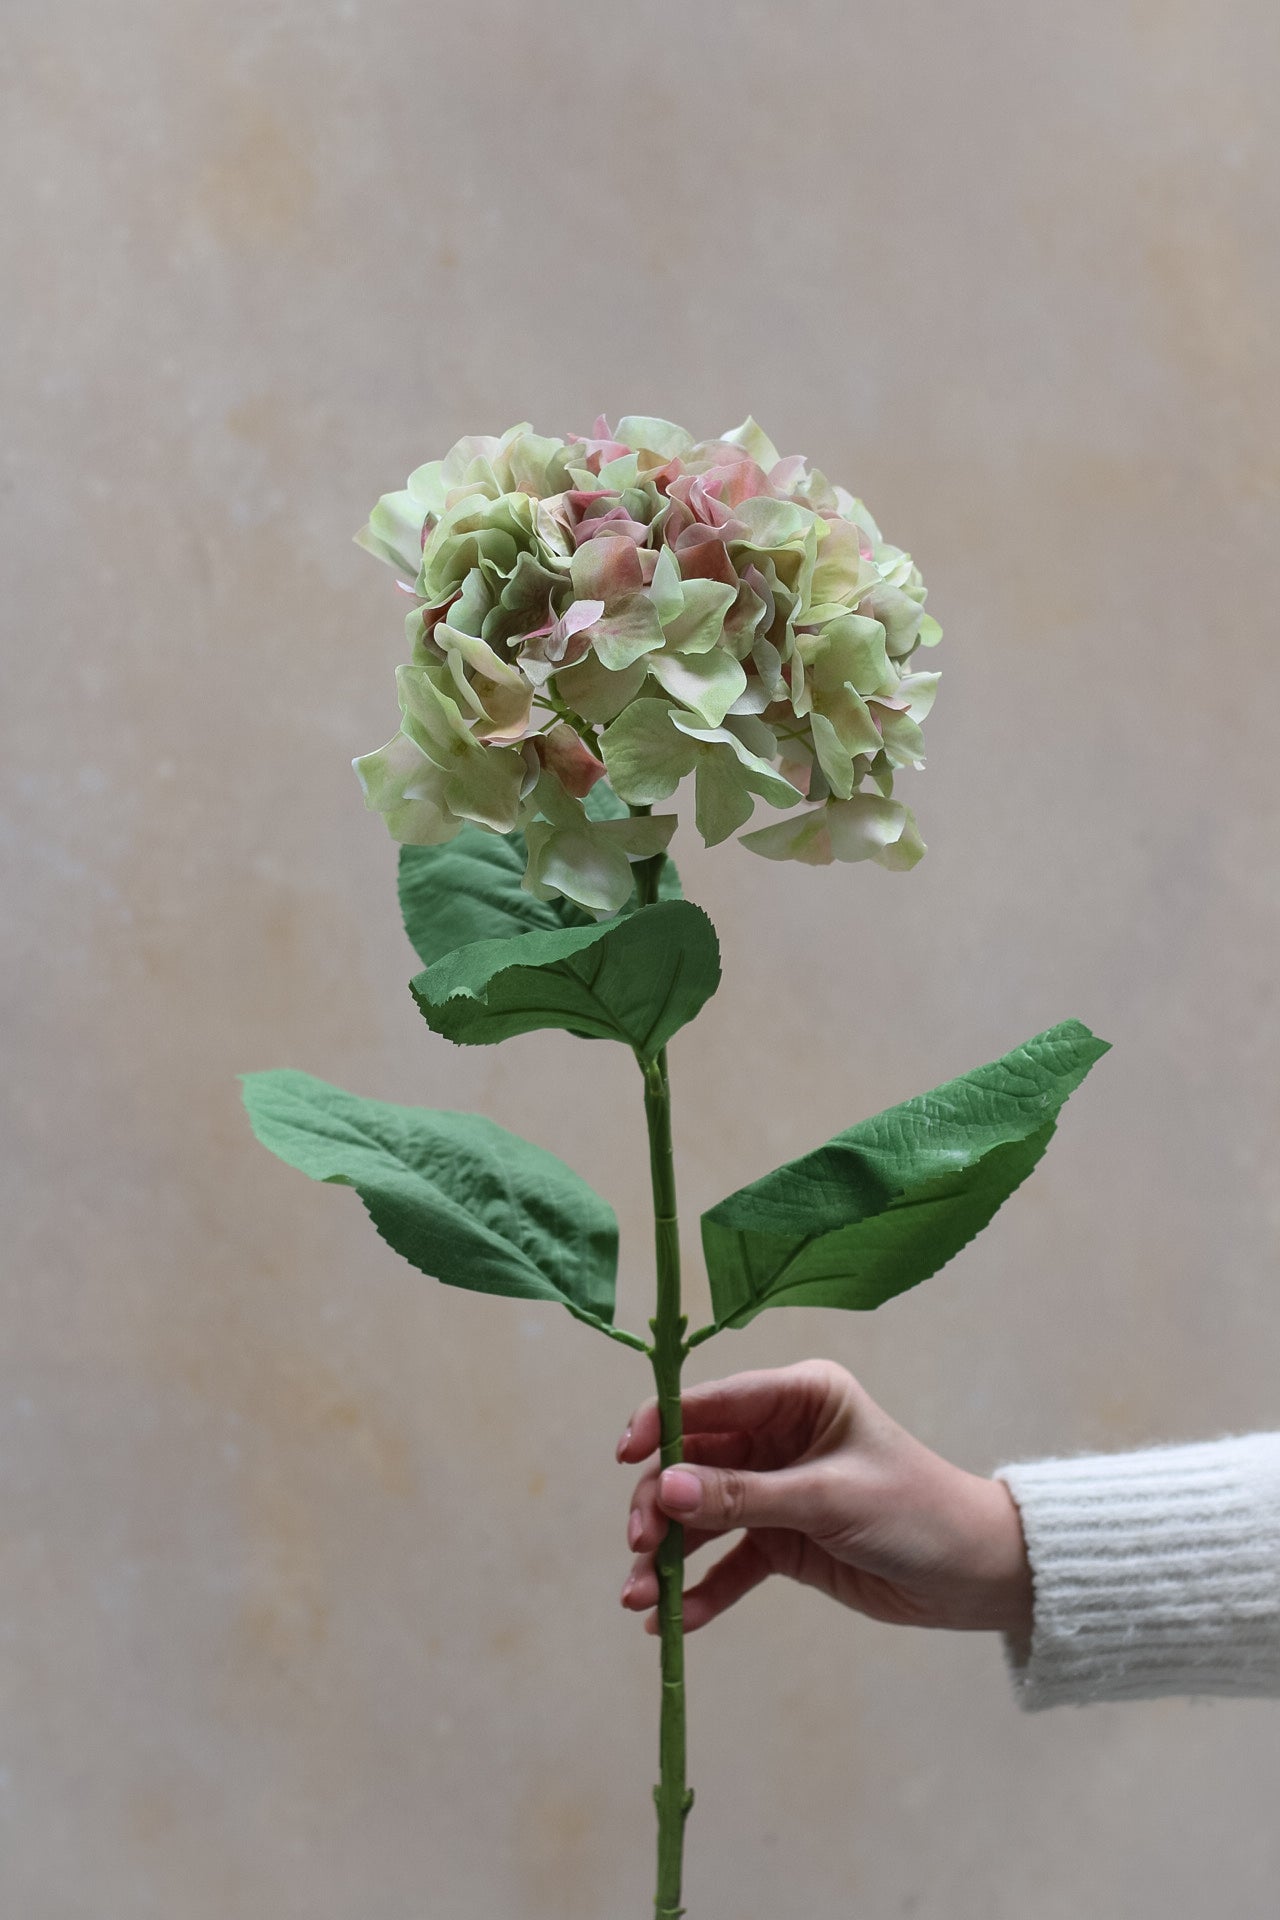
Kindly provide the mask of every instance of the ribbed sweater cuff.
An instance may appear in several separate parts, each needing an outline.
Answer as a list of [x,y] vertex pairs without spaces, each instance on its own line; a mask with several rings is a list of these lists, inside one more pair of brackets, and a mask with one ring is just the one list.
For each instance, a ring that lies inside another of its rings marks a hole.
[[994,1476],[1007,1484],[1020,1510],[1034,1583],[1033,1631],[1029,1647],[1006,1640],[1006,1654],[1020,1705],[1028,1709],[1179,1694],[1280,1695],[1280,1434],[1264,1434],[1122,1454],[1085,1456],[1004,1466]]

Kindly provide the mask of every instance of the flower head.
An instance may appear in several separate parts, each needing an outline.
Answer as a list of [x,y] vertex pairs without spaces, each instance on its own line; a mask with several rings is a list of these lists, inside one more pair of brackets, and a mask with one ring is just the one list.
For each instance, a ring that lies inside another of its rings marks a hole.
[[544,438],[522,423],[498,437],[467,437],[379,502],[357,540],[396,570],[414,603],[406,621],[411,660],[398,671],[402,727],[388,746],[354,762],[368,800],[401,842],[441,844],[469,820],[500,834],[524,828],[531,858],[525,884],[535,893],[560,892],[598,914],[617,910],[631,893],[629,861],[651,855],[671,836],[674,816],[598,821],[582,805],[595,780],[605,775],[621,800],[644,809],[668,800],[686,775],[695,775],[695,820],[708,845],[738,832],[761,799],[787,816],[742,838],[756,853],[814,863],[868,859],[902,870],[925,851],[909,809],[893,796],[896,771],[924,764],[921,727],[939,678],[908,663],[942,636],[910,556],[885,542],[863,504],[797,456],[783,458],[752,419],[718,439],[700,441],[667,420],[632,416],[565,439]]

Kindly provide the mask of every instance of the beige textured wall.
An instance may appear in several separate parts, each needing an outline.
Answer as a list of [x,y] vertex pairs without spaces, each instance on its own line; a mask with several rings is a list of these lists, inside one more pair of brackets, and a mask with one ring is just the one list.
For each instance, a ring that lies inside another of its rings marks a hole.
[[[346,762],[391,731],[400,618],[388,577],[349,543],[372,498],[466,430],[585,427],[597,411],[659,411],[711,432],[754,410],[778,440],[857,488],[923,564],[949,637],[918,807],[931,855],[916,875],[794,870],[684,847],[685,882],[722,929],[726,984],[673,1059],[687,1213],[854,1119],[1076,1013],[1115,1042],[1031,1187],[943,1277],[872,1319],[781,1313],[699,1355],[704,1373],[826,1352],[852,1364],[895,1414],[963,1462],[1217,1432],[1280,1420],[1276,562],[1280,491],[1279,32],[1271,0],[1117,0],[644,5],[15,0],[6,9],[4,882],[4,1376],[0,1449],[0,1912],[14,1920],[598,1920],[648,1911],[654,1742],[654,1650],[614,1604],[626,1560],[613,1436],[644,1384],[640,1364],[554,1313],[444,1292],[396,1263],[347,1194],[317,1190],[255,1149],[237,1107],[237,1070],[292,1063],[380,1096],[476,1107],[562,1152],[618,1202],[626,1237],[623,1314],[647,1310],[639,1093],[627,1062],[550,1037],[464,1054],[426,1036],[407,999],[390,842],[360,806]],[[896,1634],[778,1588],[694,1643],[690,1908],[697,1920],[908,1914],[919,1920],[1056,1920],[1081,1913],[1246,1920],[1275,1909],[1280,1714],[1262,1702],[1017,1715],[994,1642]]]

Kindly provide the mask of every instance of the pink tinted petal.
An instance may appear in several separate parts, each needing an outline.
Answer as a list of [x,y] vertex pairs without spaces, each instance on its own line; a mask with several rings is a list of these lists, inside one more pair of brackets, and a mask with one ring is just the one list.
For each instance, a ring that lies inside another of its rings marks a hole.
[[807,475],[809,465],[804,455],[794,455],[782,458],[771,470],[768,476],[772,490],[777,496],[788,495],[796,485],[802,484]]
[[665,460],[659,462],[659,457],[649,449],[656,464],[647,466],[641,458],[639,473],[644,480],[653,482],[660,493],[669,491],[672,483],[678,479],[685,471],[684,463],[679,456],[672,456]]
[[589,630],[600,618],[604,611],[604,602],[597,600],[575,600],[556,623],[525,635],[518,663],[532,685],[542,686],[555,670],[575,663],[585,656],[591,645]]
[[568,639],[594,624],[605,612],[604,602],[597,600],[575,600],[555,624],[555,630]]
[[583,449],[581,463],[591,471],[598,473],[601,466],[628,453],[630,449],[613,438],[605,416],[599,415],[595,421],[592,436],[584,436],[570,433],[567,437],[568,442]]
[[629,518],[624,508],[620,507],[595,518],[583,518],[574,530],[575,543],[579,546],[599,536],[602,532],[627,538],[638,546],[643,545],[648,538],[648,527]]
[[760,496],[773,496],[774,490],[762,467],[742,454],[734,464],[721,464],[709,469],[702,479],[703,486],[729,508],[736,507],[743,499]]
[[732,442],[721,440],[704,441],[693,449],[686,463],[693,471],[706,472],[712,469],[752,460],[746,449]]
[[[718,547],[723,554],[726,540],[741,540],[747,531],[741,520],[725,520],[724,526],[704,526],[700,520],[696,520],[672,541],[679,557],[679,571],[693,577],[693,567],[689,562],[689,555],[699,547]],[[706,574],[707,580],[720,580],[720,574]]]
[[576,798],[583,799],[605,772],[603,764],[594,756],[571,726],[561,721],[535,742],[544,765],[554,773],[566,790]]
[[694,523],[692,512],[678,499],[668,498],[666,505],[655,518],[652,529],[654,538],[674,546],[685,529]]
[[578,549],[572,562],[572,578],[577,597],[603,600],[606,604],[640,590],[643,585],[643,573],[636,545],[631,539],[609,532],[590,540]]
[[735,584],[737,578],[725,544],[725,530],[694,522],[672,543],[679,558],[682,576],[686,578],[706,578],[721,581],[725,584]]

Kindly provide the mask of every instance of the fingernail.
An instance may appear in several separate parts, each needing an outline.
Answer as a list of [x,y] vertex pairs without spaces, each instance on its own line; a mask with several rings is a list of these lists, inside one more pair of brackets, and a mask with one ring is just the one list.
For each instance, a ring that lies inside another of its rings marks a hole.
[[697,1475],[676,1468],[666,1470],[661,1476],[659,1489],[662,1502],[665,1506],[681,1513],[693,1513],[701,1503],[702,1487]]
[[616,1457],[618,1461],[623,1461],[632,1436],[632,1430],[629,1425],[619,1440],[616,1449]]
[[620,1598],[621,1603],[625,1605],[627,1599],[635,1584],[635,1576],[633,1572],[627,1578],[622,1588]]
[[633,1511],[629,1516],[627,1531],[628,1545],[634,1551],[638,1549],[642,1532],[642,1521],[638,1512]]

